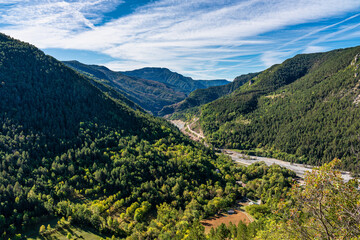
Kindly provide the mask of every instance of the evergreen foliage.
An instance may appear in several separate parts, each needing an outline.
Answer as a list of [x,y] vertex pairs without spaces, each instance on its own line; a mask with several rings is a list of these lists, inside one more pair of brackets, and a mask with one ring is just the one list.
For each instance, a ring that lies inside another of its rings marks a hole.
[[359,136],[358,132],[360,111],[358,105],[359,93],[359,59],[360,47],[356,47],[323,53],[298,55],[286,61],[280,65],[276,65],[263,72],[229,95],[202,106],[200,117],[201,126],[210,143],[218,147],[245,149],[263,148],[272,156],[277,152],[283,152],[287,154],[275,156],[290,161],[295,161],[318,165],[330,161],[336,157],[342,159],[342,167],[359,173]]
[[[185,234],[191,227],[192,221],[212,214],[213,199],[223,192],[221,206],[231,205],[241,194],[235,181],[228,173],[220,174],[215,170],[231,163],[228,159],[218,156],[203,146],[189,140],[176,127],[164,120],[145,113],[119,93],[76,72],[31,45],[18,41],[4,35],[0,35],[0,204],[0,239],[16,238],[33,224],[41,222],[44,216],[66,217],[71,224],[90,227],[98,231],[121,237],[135,237],[139,235],[146,235],[156,238]],[[50,234],[55,229],[65,227],[64,220],[52,229],[41,228],[41,233]]]
[[186,77],[180,74],[173,72],[166,68],[156,68],[149,67],[130,71],[121,72],[128,76],[136,77],[140,78],[147,79],[159,82],[164,83],[172,88],[176,91],[184,93],[187,95],[193,91],[197,89],[208,88],[208,87],[224,85],[230,82],[226,80],[194,80],[190,77]]
[[249,73],[251,74],[242,75],[235,78],[234,81],[229,83],[225,85],[217,86],[213,86],[208,88],[202,89],[198,89],[190,93],[188,97],[182,101],[169,106],[165,106],[159,113],[159,115],[163,115],[172,114],[175,112],[179,114],[183,114],[183,112],[188,112],[192,110],[192,108],[211,102],[223,96],[227,95],[231,93],[240,87],[251,79],[258,75],[258,73]]
[[[267,166],[262,162],[247,167],[234,164],[227,156],[219,155],[182,135],[175,127],[164,120],[145,113],[119,93],[76,72],[32,46],[0,34],[0,225],[0,239],[19,239],[29,237],[21,234],[36,223],[42,224],[43,216],[56,216],[60,219],[54,228],[45,223],[38,230],[44,237],[71,224],[88,227],[113,238],[140,239],[249,239],[253,238],[286,239],[293,236],[300,237],[297,227],[308,232],[309,236],[335,238],[357,237],[359,221],[358,183],[354,181],[345,184],[337,172],[333,172],[333,164],[320,168],[319,173],[309,174],[303,192],[291,187],[295,177],[293,172],[275,165]],[[313,63],[297,72],[289,60],[287,67],[294,70],[290,75],[278,73],[284,78],[273,77],[273,84],[257,83],[266,89],[278,82],[280,94],[284,91],[280,86],[284,82],[296,81],[285,89],[295,96],[307,96],[305,89],[314,92],[314,98],[319,98],[319,92],[313,86],[323,83],[322,93],[334,88],[331,84],[339,87],[342,98],[353,101],[353,96],[341,90],[358,82],[357,78],[350,83],[347,77],[357,69],[357,61],[343,70],[342,66],[348,63],[347,58],[329,54],[327,58],[337,62],[337,68],[325,61],[321,61],[326,54],[311,56]],[[243,224],[226,226],[222,225],[206,236],[199,221],[231,206],[238,200],[246,197],[262,200],[263,205],[247,207],[247,211],[255,217],[256,221],[247,226]],[[270,100],[269,106],[278,104],[276,98],[268,98],[256,92],[248,93],[245,84],[238,93],[247,101],[238,108],[245,114],[254,114],[262,109],[262,101]],[[334,74],[318,83],[312,74],[313,85],[306,78],[308,72],[320,74],[324,66],[330,67]],[[326,208],[325,218],[328,222],[323,225],[316,214],[320,202]],[[330,91],[324,104],[331,101],[331,106],[338,107],[336,101],[329,96],[339,99],[337,93]],[[359,49],[343,50],[349,58]],[[300,65],[308,57],[298,57],[296,66]],[[330,225],[339,225],[340,229],[325,230]],[[342,84],[327,79],[339,79],[342,75]],[[305,95],[297,95],[298,89],[303,89]],[[325,198],[319,199],[316,194],[323,194]],[[341,115],[336,115],[336,119],[344,120]],[[299,82],[293,79],[303,75]],[[351,102],[352,109],[356,109],[356,104]],[[257,106],[252,108],[253,98]],[[347,105],[339,101],[345,110]],[[246,186],[240,185],[237,181],[242,181]],[[319,232],[311,231],[316,226]],[[276,65],[273,70],[283,68]],[[295,211],[300,215],[291,215]],[[284,96],[283,101],[290,101]],[[69,233],[68,239],[74,237]],[[300,224],[291,225],[294,221]]]
[[155,115],[165,106],[178,102],[184,99],[186,96],[183,92],[179,92],[163,83],[151,80],[149,80],[132,76],[127,76],[119,72],[114,72],[103,66],[91,65],[83,64],[77,61],[66,61],[65,64],[79,72],[84,74],[94,80],[95,83],[104,85],[104,86],[119,92],[122,95],[124,95],[132,101],[136,103],[146,110],[151,112]]

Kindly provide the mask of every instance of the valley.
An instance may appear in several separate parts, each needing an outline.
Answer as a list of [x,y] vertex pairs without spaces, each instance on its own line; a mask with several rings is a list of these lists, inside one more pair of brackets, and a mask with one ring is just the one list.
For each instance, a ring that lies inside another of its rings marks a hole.
[[[358,134],[360,111],[356,100],[359,94],[359,57],[360,47],[341,49],[322,53],[300,54],[281,63],[273,66],[259,73],[233,91],[214,100],[195,107],[191,105],[174,113],[167,117],[172,120],[180,120],[187,121],[198,117],[198,123],[209,143],[216,148],[229,149],[237,149],[249,151],[253,149],[264,149],[270,152],[273,158],[287,159],[286,161],[318,166],[337,158],[342,160],[341,169],[356,173],[360,172],[359,163],[360,139]],[[219,91],[224,86],[216,87]],[[206,99],[207,93],[203,93]]]
[[[360,139],[358,134],[360,113],[358,106],[359,86],[360,47],[341,49],[323,53],[301,54],[260,72],[241,75],[234,82],[195,80],[164,68],[143,68],[132,71],[113,71],[103,66],[83,64],[77,61],[61,62],[28,43],[0,34],[0,239],[97,238],[134,240],[141,239],[185,240],[262,239],[335,239],[357,238],[360,234],[360,200],[359,181],[350,177],[359,173]],[[247,206],[238,206],[241,201],[248,202]],[[310,171],[314,166],[319,166],[318,171]],[[340,173],[337,169],[348,170]]]
[[226,80],[194,80],[190,77],[186,77],[180,74],[165,68],[144,68],[131,71],[113,71],[103,66],[95,65],[89,65],[76,61],[64,61],[63,63],[67,66],[90,78],[97,84],[103,85],[118,92],[144,109],[156,116],[164,114],[164,109],[185,99],[188,95],[190,93],[198,89],[205,89],[211,86],[222,86],[231,83]]
[[[230,157],[236,163],[248,166],[257,162],[263,162],[269,166],[275,164],[288,169],[296,173],[296,175],[302,179],[304,178],[306,172],[311,172],[315,166],[305,164],[293,163],[280,160],[272,158],[264,157],[249,155],[244,154],[236,150],[232,149],[217,149],[222,153]],[[171,120],[170,122],[179,128],[183,133],[187,135],[192,139],[196,141],[202,142],[207,146],[206,142],[202,141],[205,137],[205,136],[191,129],[191,124],[187,124],[187,123],[181,120]],[[353,178],[350,172],[346,171],[341,171],[341,176],[346,182]]]

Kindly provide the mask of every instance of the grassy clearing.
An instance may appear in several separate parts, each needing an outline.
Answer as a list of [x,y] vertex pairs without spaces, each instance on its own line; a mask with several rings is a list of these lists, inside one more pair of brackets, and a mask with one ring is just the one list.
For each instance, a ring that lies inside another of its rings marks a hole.
[[[76,226],[71,224],[67,224],[61,227],[57,227],[57,222],[61,219],[57,218],[49,218],[41,223],[35,225],[24,234],[23,235],[24,238],[34,240],[43,240],[47,239],[52,240],[68,240],[69,233],[71,235],[71,239],[81,239],[98,240],[101,238],[106,238],[106,237],[96,232],[92,229],[81,227]],[[52,230],[47,230],[43,235],[38,232],[43,224],[47,229],[49,224]]]
[[81,239],[98,240],[101,238],[105,238],[105,237],[97,233],[96,233],[89,229],[84,228],[80,228],[72,225],[69,225],[64,227],[57,230],[55,230],[49,234],[45,234],[41,235],[38,233],[26,239],[37,240],[42,240],[46,239],[57,240],[68,240],[68,235],[71,234],[71,239]]

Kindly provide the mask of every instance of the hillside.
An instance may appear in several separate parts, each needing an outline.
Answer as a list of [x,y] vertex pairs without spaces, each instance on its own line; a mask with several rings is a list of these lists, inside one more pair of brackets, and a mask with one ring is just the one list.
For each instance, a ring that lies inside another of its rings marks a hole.
[[264,71],[231,94],[202,106],[200,120],[202,128],[209,141],[216,146],[221,147],[244,149],[262,149],[266,154],[291,161],[296,161],[314,164],[320,164],[331,160],[336,157],[342,159],[343,168],[359,171],[358,153],[360,149],[358,129],[360,124],[359,97],[359,59],[360,47],[356,47],[323,53],[298,55]]
[[[137,106],[118,93],[74,71],[55,59],[45,54],[33,46],[0,34],[0,227],[0,239],[17,239],[28,238],[27,231],[34,231],[35,224],[46,225],[40,227],[41,238],[45,238],[60,229],[70,229],[72,224],[111,236],[114,235],[119,238],[145,236],[156,239],[160,235],[177,233],[179,226],[184,230],[182,237],[190,228],[192,223],[202,215],[207,216],[213,214],[212,200],[219,196],[216,192],[228,192],[228,196],[223,198],[221,206],[226,207],[233,203],[239,193],[234,179],[225,179],[225,175],[218,174],[215,170],[231,163],[226,159],[219,157],[201,145],[191,141],[179,132],[177,128],[164,120],[136,110]],[[56,224],[46,227],[48,218]],[[186,219],[187,226],[181,225],[180,219]],[[203,187],[211,189],[211,194],[203,191]],[[161,222],[168,227],[157,226],[156,221]],[[166,212],[179,212],[174,215]],[[195,198],[202,195],[198,202]],[[130,108],[125,102],[132,104]],[[148,228],[153,230],[147,233]]]
[[[100,237],[108,239],[266,239],[270,236],[279,239],[300,239],[302,235],[308,238],[338,238],[355,237],[360,234],[358,226],[359,218],[353,214],[358,212],[358,184],[354,181],[345,183],[333,169],[339,161],[335,161],[306,176],[304,189],[298,186],[291,188],[296,174],[277,165],[268,166],[262,162],[247,166],[235,165],[230,159],[188,139],[177,128],[166,121],[146,113],[116,90],[76,72],[33,46],[0,34],[0,239],[87,239]],[[221,225],[206,236],[200,220],[219,215],[238,205],[239,201],[248,198],[261,200],[262,204],[244,207],[251,216],[249,225],[241,224]],[[358,55],[352,56],[359,48],[346,51],[343,57],[329,55],[325,62],[321,60],[324,54],[308,58],[316,64],[308,68],[304,77],[324,65],[335,71],[332,64],[324,64],[331,59],[338,64],[345,87],[347,74],[357,77]],[[344,71],[340,67],[347,63],[346,56],[354,60]],[[296,80],[288,91],[304,87],[302,82],[296,85]],[[319,196],[324,197],[324,210],[318,203]],[[335,100],[327,99],[323,102],[331,101],[332,105],[338,106]],[[335,119],[341,118],[344,113],[339,111]],[[341,97],[347,97],[347,92],[341,91]],[[332,225],[321,225],[324,219]],[[270,100],[276,100],[278,95],[271,95]],[[341,83],[333,86],[341,89]],[[300,214],[289,214],[300,210]],[[261,79],[261,73],[254,81]],[[356,98],[352,105],[359,103]],[[315,213],[308,210],[315,209]]]
[[176,91],[184,93],[187,95],[193,91],[197,89],[207,88],[213,86],[224,85],[230,82],[226,80],[193,80],[192,78],[184,76],[175,72],[173,72],[166,68],[153,68],[147,67],[149,68],[144,68],[131,71],[126,71],[122,73],[128,76],[142,78],[165,83]]
[[165,106],[159,113],[159,115],[163,115],[172,114],[175,112],[179,112],[208,103],[217,99],[221,97],[231,93],[257,75],[259,73],[251,73],[236,77],[233,82],[224,85],[218,86],[214,86],[203,89],[198,89],[190,93],[189,96],[182,101],[169,106]]
[[95,80],[116,90],[146,110],[152,112],[155,116],[163,107],[180,101],[186,97],[184,93],[175,91],[165,84],[155,81],[134,77],[130,77],[118,72],[114,72],[103,66],[91,65],[83,64],[77,61],[65,61],[64,64],[86,75]]

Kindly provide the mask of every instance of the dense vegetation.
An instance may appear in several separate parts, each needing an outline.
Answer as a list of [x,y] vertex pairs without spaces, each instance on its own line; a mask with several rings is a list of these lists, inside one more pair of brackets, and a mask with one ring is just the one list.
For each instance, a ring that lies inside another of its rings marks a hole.
[[[212,162],[218,157],[204,148],[189,141],[173,126],[162,120],[132,109],[120,101],[123,97],[103,86],[73,71],[51,57],[45,55],[33,46],[14,40],[4,35],[0,35],[0,117],[1,121],[0,140],[0,220],[1,238],[11,237],[48,215],[72,216],[74,223],[88,225],[100,230],[113,228],[103,224],[104,217],[102,207],[97,201],[117,202],[116,208],[106,214],[115,218],[126,208],[138,202],[144,211],[141,218],[140,209],[135,214],[137,221],[142,222],[148,211],[152,214],[158,204],[176,202],[175,207],[184,206],[186,198],[176,201],[182,192],[190,191],[189,197],[211,178],[214,182],[208,186],[223,188],[225,181],[215,171],[215,167]],[[114,234],[121,236],[131,235],[132,230],[111,229]],[[81,205],[82,199],[87,203]],[[134,217],[134,212],[128,216]]]
[[[248,190],[250,195],[262,197],[266,202],[269,196],[259,191],[243,188],[237,184],[236,180],[250,181],[265,174],[268,170],[263,167],[235,167],[230,160],[223,156],[217,156],[210,150],[201,145],[191,141],[183,135],[172,125],[163,120],[144,113],[133,104],[131,108],[122,101],[124,97],[108,88],[76,72],[30,45],[12,39],[4,35],[0,35],[0,123],[0,235],[1,239],[18,238],[32,225],[44,221],[44,216],[56,216],[61,218],[57,227],[73,224],[90,227],[97,231],[123,238],[136,239],[140,238],[181,239],[194,229],[197,221],[233,204],[235,200],[244,197]],[[278,168],[286,174],[281,186],[288,187],[294,174]],[[46,222],[38,229],[42,235],[51,234],[52,227],[45,228]],[[269,184],[265,189],[272,188]]]
[[177,103],[184,99],[190,92],[197,89],[223,85],[229,82],[225,80],[194,80],[164,68],[145,68],[132,71],[122,72],[114,72],[103,66],[83,64],[77,61],[65,61],[63,63],[79,72],[84,74],[97,82],[114,89],[115,90],[148,111],[155,115],[163,114],[161,111],[163,107]]
[[227,83],[229,84],[219,86],[215,86],[203,89],[198,89],[190,93],[188,97],[182,101],[169,106],[165,106],[159,113],[159,115],[163,115],[172,114],[175,112],[189,112],[193,108],[213,101],[223,96],[227,95],[231,93],[241,86],[246,83],[251,79],[258,75],[258,73],[251,73],[236,77],[233,82]]
[[359,173],[359,150],[360,146],[358,133],[360,112],[358,105],[359,99],[359,58],[360,48],[356,47],[324,53],[298,55],[286,61],[280,65],[276,65],[266,70],[232,93],[201,107],[200,118],[201,126],[210,143],[216,146],[221,147],[244,149],[263,149],[265,154],[288,160],[320,165],[331,160],[336,157],[342,159],[342,167]]
[[88,65],[75,61],[68,61],[64,64],[88,76],[96,82],[112,88],[132,101],[136,103],[146,110],[151,112],[156,115],[163,107],[183,100],[186,96],[184,93],[176,91],[172,88],[163,83],[151,80],[144,79],[131,76],[127,76],[119,72],[114,72],[103,66],[92,65]]
[[[233,164],[230,159],[186,138],[172,125],[163,120],[145,113],[119,93],[74,71],[31,45],[0,35],[0,213],[0,239],[18,239],[29,237],[23,234],[36,223],[43,224],[38,231],[46,238],[55,230],[72,224],[89,227],[112,238],[143,239],[205,239],[204,229],[199,221],[233,205],[236,200],[244,198],[261,199],[263,204],[249,207],[248,210],[257,220],[249,225],[223,226],[211,232],[208,238],[213,239],[237,238],[246,239],[255,237],[285,239],[306,237],[311,238],[347,238],[359,235],[359,195],[356,182],[343,183],[338,174],[331,171],[336,162],[326,166],[306,179],[306,185],[303,192],[291,186],[295,177],[295,173],[275,165],[269,166],[259,163],[247,167]],[[59,219],[56,227],[45,227],[48,216],[53,216]],[[318,218],[316,214],[319,210],[319,205],[325,217]]]
[[190,77],[186,77],[180,74],[173,72],[166,68],[153,68],[149,67],[130,71],[121,72],[129,77],[130,76],[147,79],[160,82],[166,84],[175,90],[179,92],[185,93],[187,95],[193,91],[197,89],[201,89],[210,87],[215,86],[226,85],[224,84],[230,83],[226,80],[194,80]]
[[[360,205],[359,201],[360,195],[358,188],[359,184],[358,180],[352,180],[348,182],[344,182],[339,171],[335,169],[340,161],[336,159],[331,162],[307,174],[303,185],[294,184],[285,197],[278,201],[272,201],[272,204],[258,205],[254,205],[246,207],[248,212],[255,216],[256,220],[247,226],[241,222],[237,225],[231,224],[228,226],[222,225],[210,232],[208,239],[220,240],[221,239],[326,239],[358,239],[360,235]],[[265,181],[265,185],[270,183]]]

